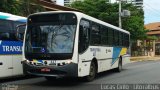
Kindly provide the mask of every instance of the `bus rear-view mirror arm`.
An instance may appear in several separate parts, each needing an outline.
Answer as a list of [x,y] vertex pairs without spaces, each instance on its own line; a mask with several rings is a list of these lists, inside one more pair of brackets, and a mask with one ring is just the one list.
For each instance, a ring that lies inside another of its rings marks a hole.
[[[22,41],[23,41],[23,37],[25,30],[24,30],[20,32],[21,29],[19,28],[26,27],[26,24],[20,24],[16,26],[16,36],[17,40]],[[21,36],[21,34],[22,34],[22,35]]]

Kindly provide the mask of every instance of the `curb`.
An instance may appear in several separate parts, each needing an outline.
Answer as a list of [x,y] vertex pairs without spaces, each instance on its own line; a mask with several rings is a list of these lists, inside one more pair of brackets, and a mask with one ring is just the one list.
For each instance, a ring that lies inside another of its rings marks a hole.
[[160,60],[160,57],[132,57],[131,56],[130,61],[134,61],[132,62],[137,61],[156,61]]

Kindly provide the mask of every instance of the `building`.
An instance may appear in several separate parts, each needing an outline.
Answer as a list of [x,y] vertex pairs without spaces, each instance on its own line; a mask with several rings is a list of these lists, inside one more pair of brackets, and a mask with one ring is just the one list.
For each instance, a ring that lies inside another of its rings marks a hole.
[[64,0],[50,0],[53,2],[57,4],[58,5],[64,6]]
[[143,8],[143,0],[132,0],[132,4],[139,8]]
[[62,6],[66,5],[64,6],[70,5],[72,2],[77,1],[84,1],[82,0],[50,0],[59,5],[64,5]]
[[[128,3],[132,3],[133,5],[138,7],[139,8],[143,8],[143,0],[120,0],[123,2]],[[118,0],[106,0],[107,2],[112,3],[116,3],[117,2],[118,4]]]
[[74,2],[77,1],[85,1],[83,0],[64,0],[64,5],[69,5]]
[[46,9],[46,11],[59,11],[57,10],[64,11],[76,11],[80,12],[80,10],[75,9],[68,7],[63,6],[55,4],[56,3],[52,0],[37,0],[39,5]]
[[156,55],[160,55],[160,22],[155,22],[157,23],[152,23],[145,25],[145,28],[150,31],[148,32],[147,33],[148,36],[153,36],[157,37],[157,39],[153,45],[154,48],[155,46],[155,52],[154,50],[155,54]]
[[122,0],[122,1],[127,3],[131,3],[135,6],[139,8],[143,8],[143,0]]

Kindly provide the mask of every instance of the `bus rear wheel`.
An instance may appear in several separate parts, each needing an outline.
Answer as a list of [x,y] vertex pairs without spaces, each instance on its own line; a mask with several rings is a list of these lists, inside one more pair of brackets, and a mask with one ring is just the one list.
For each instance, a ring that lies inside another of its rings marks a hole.
[[118,66],[116,69],[117,72],[121,72],[122,70],[122,60],[120,56]]
[[89,75],[85,77],[85,80],[89,82],[94,80],[94,79],[96,76],[96,66],[94,62],[91,62],[90,70]]

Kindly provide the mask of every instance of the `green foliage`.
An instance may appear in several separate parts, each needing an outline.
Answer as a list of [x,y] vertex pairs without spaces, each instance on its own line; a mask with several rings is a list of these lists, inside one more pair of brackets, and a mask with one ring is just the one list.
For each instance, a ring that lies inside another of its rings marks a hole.
[[0,0],[0,10],[1,12],[5,12],[14,14],[18,14],[19,8],[18,10],[19,6],[19,5],[16,0]]
[[30,14],[38,12],[45,11],[45,9],[39,5],[36,3],[38,3],[37,0],[20,0],[17,2],[21,5],[19,6],[20,10],[21,13],[19,14],[23,16],[28,16]]
[[[119,7],[118,3],[115,3],[111,4],[106,2],[106,0],[86,0],[82,1],[77,1],[71,4],[71,7],[74,8],[81,10],[82,12],[89,15],[106,22],[116,26],[118,26],[118,15],[119,15],[118,11]],[[122,9],[129,10],[131,11],[131,16],[129,17],[123,17],[122,20],[122,28],[129,31],[131,34],[131,39],[133,40],[144,39],[148,36],[146,34],[147,30],[144,29],[144,13],[142,9],[137,9],[137,7],[136,7],[131,4],[122,3]]]
[[149,36],[148,35],[147,40],[158,40],[159,38],[155,36]]
[[45,9],[39,5],[36,3],[38,3],[37,0],[0,0],[0,10],[1,12],[5,12],[17,15],[25,16],[29,16],[27,15],[37,12],[45,11]]

